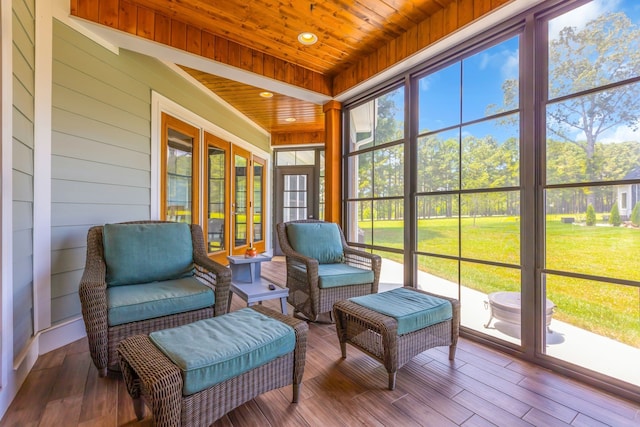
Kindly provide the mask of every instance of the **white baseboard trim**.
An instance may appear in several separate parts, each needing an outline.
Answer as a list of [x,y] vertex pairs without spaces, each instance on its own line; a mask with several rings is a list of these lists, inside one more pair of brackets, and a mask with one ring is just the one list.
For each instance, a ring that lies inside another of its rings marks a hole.
[[78,340],[86,336],[86,331],[83,319],[80,317],[58,325],[53,326],[39,333],[39,354],[42,355]]

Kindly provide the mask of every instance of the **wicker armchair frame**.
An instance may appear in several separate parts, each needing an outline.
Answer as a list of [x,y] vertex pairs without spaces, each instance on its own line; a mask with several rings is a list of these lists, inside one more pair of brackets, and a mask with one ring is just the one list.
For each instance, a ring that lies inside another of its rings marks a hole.
[[286,230],[286,224],[295,223],[326,223],[326,221],[308,219],[292,221],[287,223],[280,223],[276,225],[276,231],[281,249],[286,258],[286,266],[287,274],[286,285],[289,289],[288,302],[294,309],[294,314],[301,313],[309,320],[316,321],[321,313],[328,313],[332,315],[333,304],[337,301],[353,297],[361,296],[378,292],[381,264],[381,257],[352,247],[348,245],[341,227],[338,224],[346,264],[374,272],[374,279],[372,283],[326,288],[319,288],[318,271],[318,260],[303,255],[295,251],[289,242]]
[[118,347],[119,360],[128,392],[132,398],[135,412],[139,421],[145,417],[145,404],[150,407],[153,415],[154,425],[162,427],[210,425],[233,409],[265,392],[292,384],[293,388],[292,403],[298,403],[306,356],[306,350],[308,326],[305,322],[282,314],[262,306],[252,306],[251,308],[293,327],[296,335],[296,345],[293,351],[270,362],[240,375],[188,396],[182,396],[183,383],[180,369],[176,366],[153,344],[146,335],[138,335],[124,340]]
[[449,360],[454,360],[460,328],[460,304],[458,300],[434,294],[411,287],[407,287],[411,290],[450,301],[452,306],[452,319],[432,325],[422,329],[402,335],[397,334],[397,321],[393,318],[346,300],[337,302],[334,306],[334,314],[336,322],[336,330],[341,348],[342,358],[346,358],[346,343],[350,344],[369,355],[383,364],[389,375],[388,388],[392,391],[395,387],[397,370],[418,354],[433,347],[442,346],[449,346]]
[[[83,317],[87,334],[91,357],[101,377],[106,376],[108,371],[119,371],[116,347],[124,339],[135,334],[147,334],[154,331],[183,325],[198,320],[224,314],[228,311],[228,298],[231,279],[231,272],[226,267],[209,259],[205,249],[203,231],[199,225],[190,225],[192,239],[195,277],[215,291],[215,305],[202,309],[109,327],[107,320],[106,266],[104,258],[103,241],[103,226],[95,226],[90,228],[87,235],[87,249],[85,269],[79,287],[79,293]],[[170,221],[131,221],[122,224],[143,224],[166,223]]]

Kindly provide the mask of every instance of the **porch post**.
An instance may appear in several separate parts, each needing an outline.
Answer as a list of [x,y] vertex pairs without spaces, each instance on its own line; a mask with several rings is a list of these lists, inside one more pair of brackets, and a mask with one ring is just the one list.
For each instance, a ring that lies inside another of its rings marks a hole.
[[341,224],[341,212],[342,190],[343,187],[341,177],[341,147],[342,143],[341,138],[341,103],[333,100],[323,105],[323,110],[325,114],[325,220]]

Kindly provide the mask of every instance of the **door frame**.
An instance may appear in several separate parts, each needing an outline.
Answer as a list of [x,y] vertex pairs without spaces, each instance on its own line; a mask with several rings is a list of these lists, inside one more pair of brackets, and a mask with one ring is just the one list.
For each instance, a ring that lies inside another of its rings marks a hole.
[[[284,175],[308,175],[307,188],[307,218],[312,218],[317,219],[319,215],[319,169],[317,165],[295,165],[293,166],[280,166],[275,168],[274,178],[275,180],[274,191],[274,236],[276,236],[275,229],[275,225],[283,221],[283,212]],[[274,240],[274,254],[283,256],[277,237]]]

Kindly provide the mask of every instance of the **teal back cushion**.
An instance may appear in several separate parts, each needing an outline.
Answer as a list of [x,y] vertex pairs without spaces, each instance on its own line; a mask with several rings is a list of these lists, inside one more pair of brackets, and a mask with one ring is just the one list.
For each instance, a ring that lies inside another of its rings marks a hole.
[[184,223],[158,223],[156,224],[105,224],[103,231],[103,243],[106,266],[106,281],[108,286],[128,285],[173,279],[193,275],[193,250],[190,227]]
[[344,257],[341,236],[337,224],[333,223],[288,223],[286,227],[287,236],[290,244],[295,251],[301,254],[318,260],[319,264],[329,264],[342,262]]

